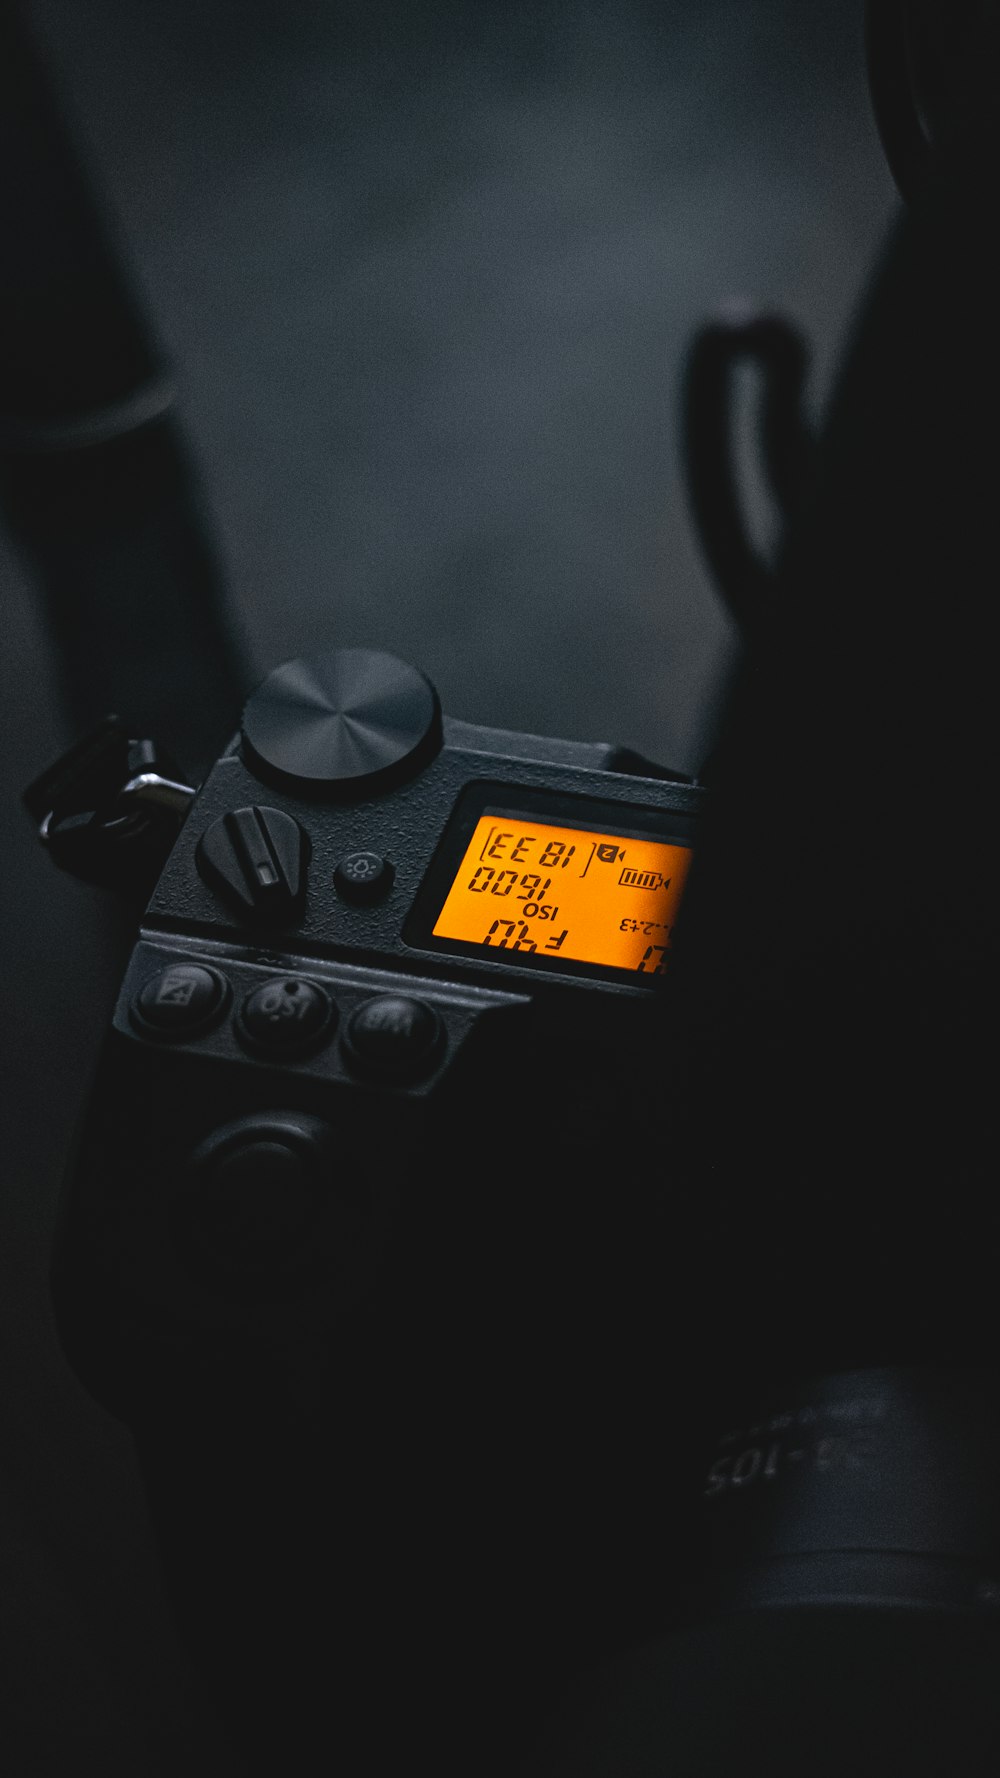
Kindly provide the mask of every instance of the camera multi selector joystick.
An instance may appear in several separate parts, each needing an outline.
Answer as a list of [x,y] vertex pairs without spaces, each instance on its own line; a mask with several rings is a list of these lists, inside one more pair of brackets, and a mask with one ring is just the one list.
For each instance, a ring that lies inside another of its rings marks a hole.
[[188,1188],[180,1203],[188,1242],[199,1259],[236,1276],[264,1274],[296,1251],[308,1235],[331,1191],[336,1174],[336,1146],[330,1125],[315,1117],[293,1112],[251,1114],[214,1130],[196,1149],[187,1165]]

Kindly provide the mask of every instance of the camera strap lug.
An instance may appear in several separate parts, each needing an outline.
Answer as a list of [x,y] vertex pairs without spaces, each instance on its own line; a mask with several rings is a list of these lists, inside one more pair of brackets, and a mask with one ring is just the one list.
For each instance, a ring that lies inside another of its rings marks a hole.
[[54,864],[89,883],[144,896],[150,891],[196,793],[150,739],[132,739],[120,719],[112,715],[80,739],[31,784],[23,796],[24,805],[36,823],[39,836]]

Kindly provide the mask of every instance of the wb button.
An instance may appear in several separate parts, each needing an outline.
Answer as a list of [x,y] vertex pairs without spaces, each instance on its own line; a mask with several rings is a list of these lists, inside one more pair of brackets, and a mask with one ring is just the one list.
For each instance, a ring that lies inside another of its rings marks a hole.
[[345,1033],[345,1045],[350,1059],[365,1070],[389,1077],[410,1076],[427,1071],[439,1054],[443,1040],[443,1028],[437,1013],[423,1001],[403,995],[381,995],[362,1003],[351,1015]]

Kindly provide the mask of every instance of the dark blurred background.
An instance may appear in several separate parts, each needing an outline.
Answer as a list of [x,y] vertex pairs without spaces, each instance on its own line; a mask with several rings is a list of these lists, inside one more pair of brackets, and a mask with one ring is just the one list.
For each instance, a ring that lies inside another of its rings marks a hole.
[[[810,9],[786,0],[430,4],[233,0],[33,0],[23,9],[140,304],[178,377],[178,406],[227,603],[251,680],[289,656],[333,646],[375,646],[414,662],[434,680],[450,715],[507,728],[627,744],[686,771],[699,768],[734,658],[736,636],[702,560],[687,508],[678,449],[678,385],[695,328],[726,304],[780,309],[803,328],[814,350],[808,402],[818,418],[898,202],[869,109],[860,3]],[[227,1753],[193,1703],[161,1602],[127,1435],[86,1397],[59,1353],[48,1307],[46,1261],[61,1167],[116,983],[122,940],[100,895],[50,868],[18,801],[23,788],[73,736],[57,672],[59,642],[11,525],[0,525],[5,980],[0,1275],[0,1765],[7,1774],[226,1772]],[[168,609],[139,618],[127,646],[155,663]],[[181,729],[192,686],[180,672],[167,690]],[[239,711],[219,710],[220,739]]]

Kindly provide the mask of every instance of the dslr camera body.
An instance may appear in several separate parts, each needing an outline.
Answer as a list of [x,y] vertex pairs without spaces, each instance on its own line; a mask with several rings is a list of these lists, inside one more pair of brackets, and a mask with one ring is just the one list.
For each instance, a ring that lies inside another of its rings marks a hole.
[[[280,666],[248,698],[240,731],[190,800],[145,906],[67,1178],[54,1248],[53,1292],[61,1341],[85,1387],[134,1433],[170,1596],[201,1682],[249,1757],[267,1764],[318,1733],[360,1773],[429,1743],[442,1770],[492,1770],[579,1666],[654,1624],[672,1580],[668,1496],[676,1455],[664,1433],[663,1366],[684,1321],[687,1211],[667,1183],[669,949],[705,791],[623,749],[500,732],[449,719],[424,674],[386,654],[344,649]],[[147,773],[145,813],[124,818],[113,800],[87,818],[112,845],[163,833],[155,773]]]

